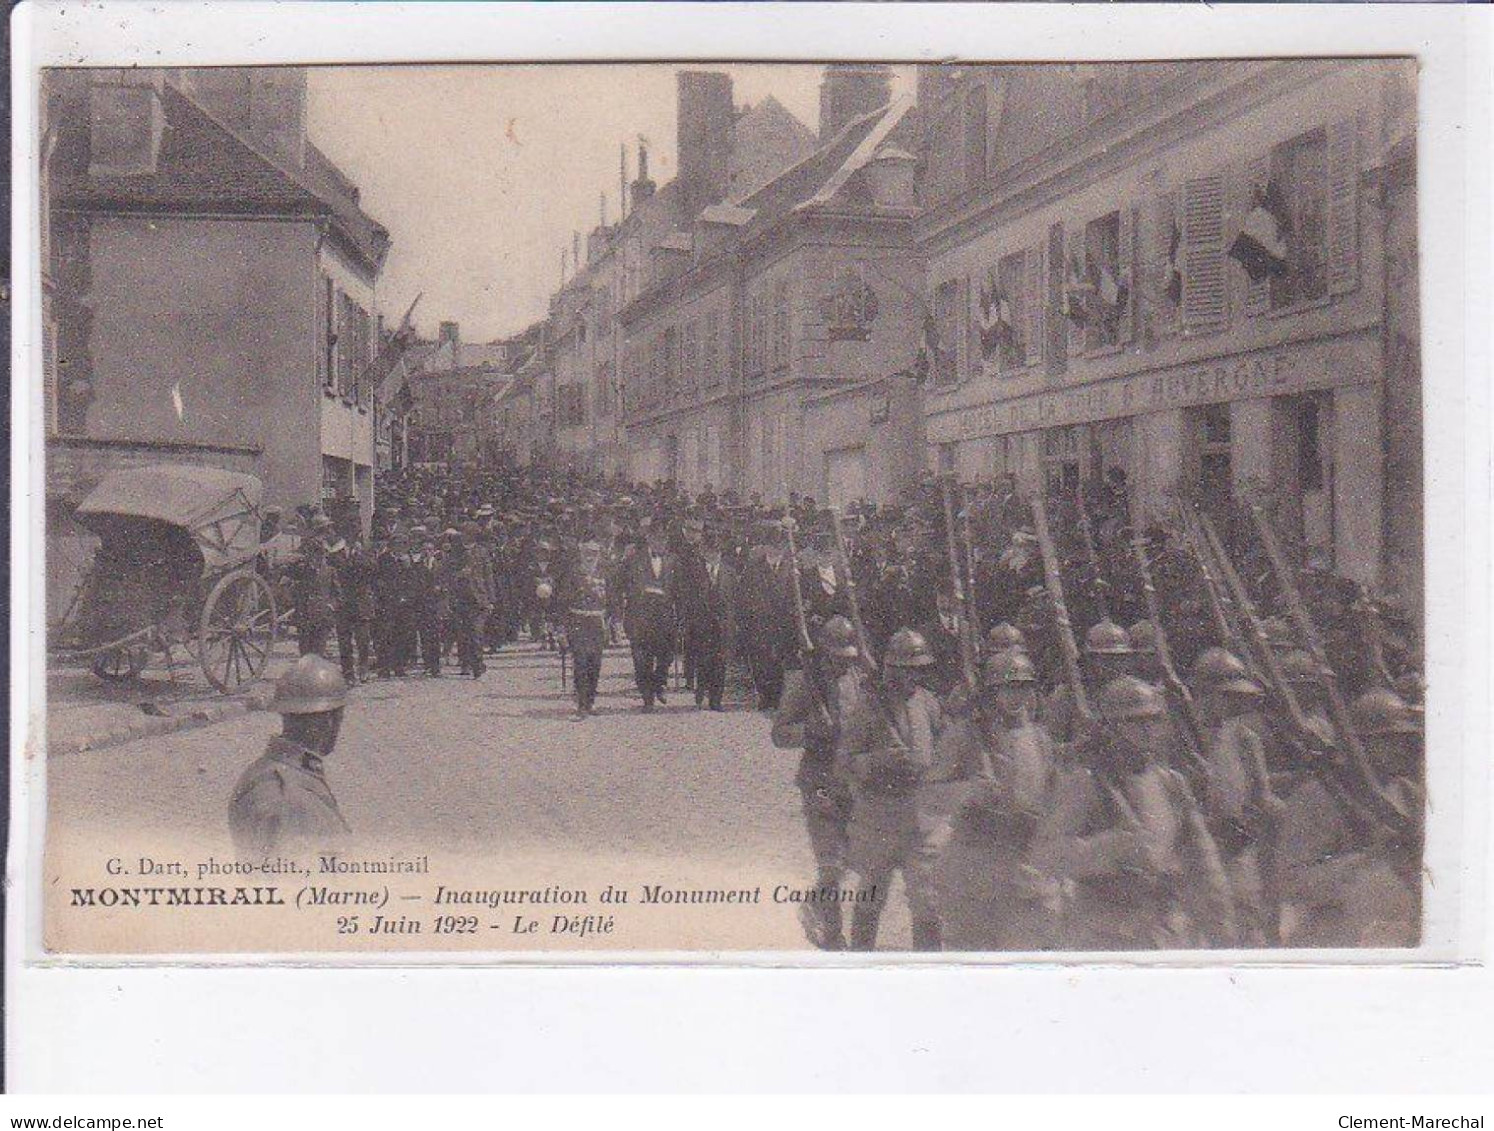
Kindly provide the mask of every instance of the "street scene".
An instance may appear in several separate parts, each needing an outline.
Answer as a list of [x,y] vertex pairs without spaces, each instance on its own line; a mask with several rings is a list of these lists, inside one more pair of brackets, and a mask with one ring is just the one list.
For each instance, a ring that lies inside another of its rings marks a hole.
[[48,71],[42,144],[47,670],[48,948],[85,954],[359,950],[1038,953],[1418,947],[1425,829],[1422,454],[1414,64],[1400,59],[1098,64],[223,68]]

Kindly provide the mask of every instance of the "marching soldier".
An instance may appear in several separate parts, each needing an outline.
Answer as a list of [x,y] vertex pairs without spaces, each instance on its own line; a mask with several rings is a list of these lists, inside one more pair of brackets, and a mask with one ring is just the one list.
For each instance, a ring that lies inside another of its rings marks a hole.
[[1025,652],[1005,649],[988,658],[982,672],[981,693],[968,716],[951,723],[940,746],[940,764],[932,777],[961,783],[951,837],[939,860],[940,915],[947,949],[980,951],[1047,950],[1060,946],[1061,889],[1051,878],[1041,875],[1030,863],[1039,842],[1051,836],[1052,797],[1058,768],[1056,748],[1036,718],[1038,672]]
[[850,787],[836,762],[836,748],[842,721],[860,695],[860,678],[853,665],[859,654],[853,626],[845,617],[833,616],[820,628],[814,653],[802,668],[789,671],[771,733],[775,747],[803,749],[795,782],[800,790],[807,829],[817,868],[815,889],[820,898],[800,905],[799,916],[810,943],[823,950],[845,950],[844,924],[839,893],[847,862],[848,832],[852,803]]
[[272,709],[283,716],[282,733],[271,739],[264,754],[243,771],[234,789],[229,804],[229,828],[239,857],[255,860],[283,852],[308,852],[333,848],[349,831],[323,773],[323,762],[337,744],[348,688],[337,667],[317,654],[306,654],[276,682]]
[[935,745],[945,725],[938,698],[918,682],[918,674],[935,663],[926,641],[913,629],[899,629],[889,641],[883,659],[882,687],[861,697],[843,720],[840,753],[853,790],[852,815],[849,831],[849,866],[859,877],[853,915],[851,949],[875,950],[878,927],[893,873],[901,869],[912,916],[913,948],[919,950],[941,950],[942,935],[935,895],[935,868],[939,851],[939,822],[926,820],[918,802],[923,777],[935,761]]
[[632,650],[635,678],[645,712],[652,711],[656,702],[662,705],[665,701],[667,679],[675,645],[677,568],[674,557],[667,552],[663,529],[651,526],[647,532],[645,550],[632,561],[627,612],[627,632]]
[[[1085,682],[1090,686],[1103,687],[1114,679],[1131,674],[1133,656],[1129,637],[1125,629],[1109,620],[1103,620],[1089,629],[1085,638]],[[1042,718],[1049,732],[1056,741],[1068,743],[1080,739],[1080,721],[1071,690],[1066,683],[1059,683],[1043,706]]]
[[1350,706],[1351,722],[1376,771],[1386,779],[1386,793],[1395,805],[1412,818],[1412,831],[1407,837],[1380,827],[1327,766],[1296,776],[1285,800],[1275,848],[1282,902],[1281,941],[1288,946],[1331,948],[1374,946],[1415,946],[1420,940],[1420,826],[1422,806],[1420,785],[1421,727],[1415,712],[1392,691],[1377,689],[1362,694]]
[[1058,827],[1066,830],[1037,870],[1059,878],[1060,889],[1073,888],[1064,916],[1066,948],[1097,951],[1198,945],[1198,923],[1221,923],[1226,943],[1234,932],[1228,885],[1208,831],[1196,816],[1185,781],[1157,753],[1167,736],[1167,713],[1161,691],[1129,675],[1108,682],[1098,697],[1101,727],[1085,747],[1086,766],[1066,777],[1056,806]]
[[574,661],[574,682],[577,706],[576,721],[584,719],[593,713],[607,637],[608,584],[603,566],[601,544],[592,538],[579,543],[577,563],[566,578],[563,590],[563,604],[566,610],[566,634]]
[[1202,804],[1228,876],[1241,943],[1261,946],[1273,938],[1278,909],[1270,905],[1265,888],[1260,845],[1271,845],[1281,805],[1269,782],[1264,745],[1254,720],[1264,693],[1238,658],[1221,648],[1207,648],[1195,662],[1192,689],[1205,729],[1203,755],[1207,779]]

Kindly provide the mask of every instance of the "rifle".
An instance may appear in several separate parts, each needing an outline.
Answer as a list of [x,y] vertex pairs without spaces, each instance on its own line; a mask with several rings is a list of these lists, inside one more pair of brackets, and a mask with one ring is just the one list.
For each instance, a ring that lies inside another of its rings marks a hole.
[[1259,503],[1251,503],[1250,510],[1253,522],[1286,602],[1288,613],[1323,675],[1324,687],[1331,720],[1348,754],[1351,767],[1361,786],[1368,789],[1372,802],[1370,808],[1398,832],[1408,832],[1414,822],[1411,816],[1404,813],[1386,797],[1353,726],[1334,671],[1329,663],[1321,639],[1297,588],[1274,532]]
[[942,482],[943,507],[945,520],[947,549],[954,594],[960,609],[959,643],[962,674],[967,691],[973,698],[978,688],[976,644],[972,636],[972,621],[970,596],[964,583],[957,544],[952,481],[946,477]]
[[822,720],[827,727],[833,727],[833,721],[824,687],[820,680],[815,648],[805,609],[796,539],[794,534],[795,523],[792,517],[785,516],[784,525],[787,538],[791,592],[801,653],[801,667],[803,678]]
[[1177,507],[1180,530],[1198,569],[1205,589],[1217,639],[1222,646],[1230,647],[1236,638],[1236,632],[1225,611],[1219,589],[1219,584],[1200,547],[1201,536],[1196,526],[1196,514],[1185,504],[1180,502]]
[[1091,589],[1101,620],[1110,620],[1110,614],[1105,594],[1108,587],[1101,568],[1092,526],[1086,504],[1082,476],[1075,483],[1075,496],[1077,511],[1077,524],[1082,546],[1089,564],[1092,578]]
[[1048,522],[1045,504],[1041,494],[1035,494],[1030,502],[1036,535],[1038,539],[1045,573],[1046,587],[1057,623],[1066,681],[1074,698],[1076,713],[1083,722],[1089,723],[1094,720],[1085,690],[1079,664],[1079,654],[1065,597],[1057,556]]

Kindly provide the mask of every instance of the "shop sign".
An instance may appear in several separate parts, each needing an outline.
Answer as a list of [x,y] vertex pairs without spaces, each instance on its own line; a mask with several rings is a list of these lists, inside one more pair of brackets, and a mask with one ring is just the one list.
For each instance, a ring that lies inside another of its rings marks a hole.
[[1378,379],[1375,343],[1367,338],[1347,341],[1258,351],[1038,393],[931,416],[940,441],[975,438],[1108,419],[1205,404],[1286,395],[1309,390],[1366,383]]

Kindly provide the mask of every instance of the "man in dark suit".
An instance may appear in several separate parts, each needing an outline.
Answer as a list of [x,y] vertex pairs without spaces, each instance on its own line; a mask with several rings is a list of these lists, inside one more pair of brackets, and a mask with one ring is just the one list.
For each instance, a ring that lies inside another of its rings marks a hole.
[[785,662],[797,650],[795,616],[792,605],[792,589],[783,528],[779,521],[759,525],[757,541],[742,578],[740,604],[744,644],[760,710],[776,710],[783,687]]
[[694,695],[697,708],[707,704],[712,711],[721,711],[727,660],[733,628],[736,593],[736,575],[723,556],[724,539],[721,531],[713,530],[706,535],[703,553],[686,559],[681,564],[680,613],[684,628],[684,648],[695,675]]
[[673,658],[677,620],[678,567],[675,559],[666,549],[665,530],[653,525],[646,534],[646,548],[630,563],[626,628],[632,649],[636,682],[646,711],[651,711],[656,703],[664,704],[668,672]]

